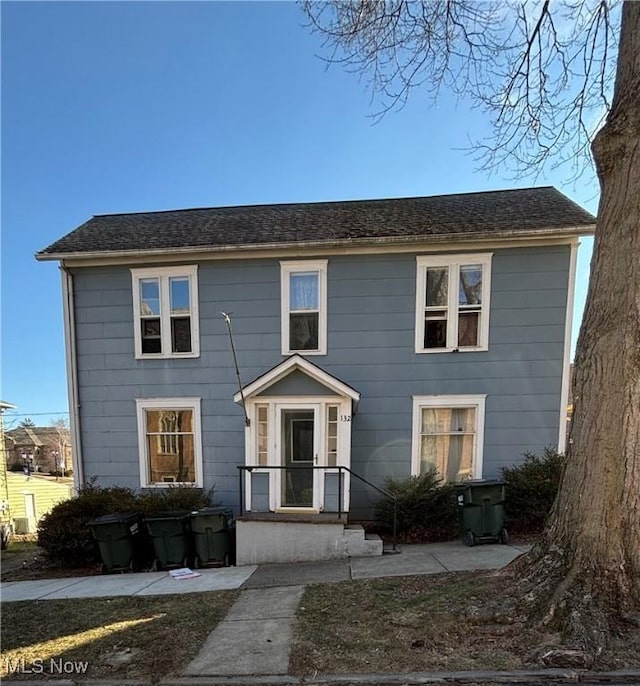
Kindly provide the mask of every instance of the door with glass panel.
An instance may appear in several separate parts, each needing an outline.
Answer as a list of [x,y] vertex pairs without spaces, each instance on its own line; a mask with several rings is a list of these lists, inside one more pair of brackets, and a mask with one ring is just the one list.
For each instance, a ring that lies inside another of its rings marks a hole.
[[278,444],[281,466],[285,468],[280,470],[279,503],[281,508],[312,508],[316,505],[317,475],[313,467],[318,461],[318,406],[313,406],[278,407],[279,440]]

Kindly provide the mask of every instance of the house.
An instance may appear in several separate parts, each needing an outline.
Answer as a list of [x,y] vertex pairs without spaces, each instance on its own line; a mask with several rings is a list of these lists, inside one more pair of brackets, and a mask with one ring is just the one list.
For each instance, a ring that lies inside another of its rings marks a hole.
[[519,461],[524,452],[565,444],[570,335],[578,238],[594,232],[595,218],[551,186],[417,198],[211,208],[96,216],[36,255],[38,260],[58,260],[61,264],[75,477],[136,488],[165,488],[181,484],[215,488],[216,498],[238,514],[238,555],[242,562],[343,556],[355,550],[356,534],[344,528],[345,513],[351,522],[370,518],[378,495],[368,484],[382,485],[386,477],[416,474],[433,467],[447,480],[498,476],[502,467]]
[[7,466],[10,471],[22,471],[28,461],[30,471],[62,475],[71,474],[72,465],[70,431],[62,426],[39,427],[35,426],[20,426],[5,432],[5,445]]
[[[70,463],[68,431],[65,438],[65,430],[57,427],[21,427],[11,430],[4,431],[3,420],[4,411],[16,409],[14,405],[0,400],[0,449],[2,453],[0,461],[0,526],[4,530],[10,530],[20,534],[31,534],[36,532],[38,521],[59,502],[73,496],[73,483],[71,479],[45,476],[42,472],[48,471],[47,466],[53,460],[53,467],[62,463],[57,453],[57,449]],[[22,471],[26,459],[29,465],[29,473]]]
[[73,496],[74,488],[72,478],[58,478],[37,473],[26,475],[20,472],[6,472],[6,486],[12,530],[18,534],[36,534],[38,524],[42,517],[51,511],[56,504]]

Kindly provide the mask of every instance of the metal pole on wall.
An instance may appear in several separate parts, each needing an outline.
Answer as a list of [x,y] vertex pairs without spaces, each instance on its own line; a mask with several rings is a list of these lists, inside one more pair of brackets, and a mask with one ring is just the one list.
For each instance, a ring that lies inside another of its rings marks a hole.
[[250,426],[250,420],[247,413],[242,385],[239,370],[232,332],[230,315],[224,312],[220,312],[226,323],[228,331],[234,363],[240,393],[245,417],[245,423],[247,427]]

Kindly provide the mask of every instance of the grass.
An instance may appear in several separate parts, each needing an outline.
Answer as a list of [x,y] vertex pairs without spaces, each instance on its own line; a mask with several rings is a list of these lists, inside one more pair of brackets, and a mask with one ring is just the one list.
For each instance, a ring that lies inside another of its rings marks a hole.
[[[209,633],[225,615],[238,593],[234,591],[161,596],[13,602],[3,604],[2,612],[0,676],[6,676],[10,666],[44,664],[45,671],[39,678],[47,677],[51,660],[88,662],[85,677],[114,679],[139,678],[159,678],[180,672],[197,653]],[[12,674],[13,678],[29,678],[27,674]]]
[[[543,668],[540,657],[544,649],[560,647],[560,635],[543,633],[535,626],[513,617],[496,618],[492,607],[501,595],[506,580],[496,574],[458,573],[433,576],[404,577],[308,586],[299,609],[290,662],[290,672],[299,675],[340,673],[429,671],[434,670],[506,670]],[[636,667],[640,635],[638,631],[632,647],[627,640],[613,646],[602,658],[601,668]]]
[[9,557],[16,554],[32,553],[35,554],[38,550],[37,542],[35,538],[29,539],[25,537],[12,537],[9,542],[7,549],[3,550],[1,554],[2,558]]

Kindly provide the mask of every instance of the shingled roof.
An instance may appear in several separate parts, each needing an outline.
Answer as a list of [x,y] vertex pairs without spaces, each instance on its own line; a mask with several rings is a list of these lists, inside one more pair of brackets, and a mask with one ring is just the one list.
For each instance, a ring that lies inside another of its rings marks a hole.
[[322,245],[359,245],[374,242],[396,242],[431,239],[521,236],[548,234],[584,234],[593,232],[595,218],[552,186],[522,189],[410,198],[204,208],[140,213],[97,215],[37,254],[37,259],[55,259],[93,255],[109,255],[171,251],[241,249],[305,244]]

